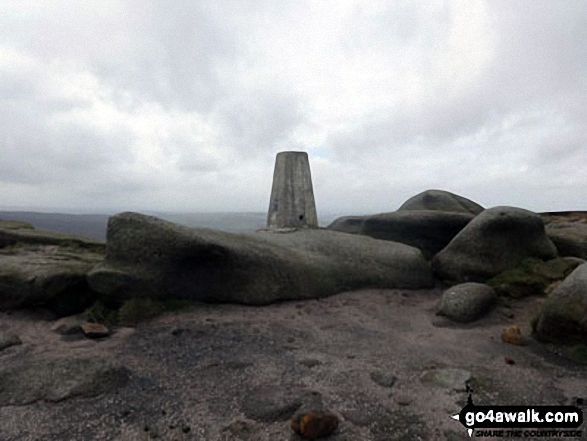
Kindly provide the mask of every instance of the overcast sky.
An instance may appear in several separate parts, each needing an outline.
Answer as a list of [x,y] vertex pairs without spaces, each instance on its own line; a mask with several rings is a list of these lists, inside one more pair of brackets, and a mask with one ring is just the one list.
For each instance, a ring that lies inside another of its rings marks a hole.
[[447,189],[486,206],[511,205],[538,211],[587,210],[587,2],[583,0],[465,0],[461,1],[255,0],[165,1],[145,0],[1,0],[0,5],[0,208],[15,207],[76,211],[112,212],[125,210],[206,211],[267,211],[275,157],[280,150],[303,150],[309,153],[318,212],[357,214],[392,211],[410,197],[426,189]]

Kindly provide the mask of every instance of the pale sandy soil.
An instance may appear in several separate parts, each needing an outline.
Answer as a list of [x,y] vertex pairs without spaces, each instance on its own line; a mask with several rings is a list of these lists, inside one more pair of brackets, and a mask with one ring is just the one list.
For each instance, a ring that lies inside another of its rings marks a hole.
[[[421,376],[431,369],[460,368],[471,372],[474,404],[574,404],[577,397],[587,399],[587,366],[569,363],[530,339],[524,347],[502,343],[501,330],[512,323],[520,326],[524,335],[529,336],[529,321],[540,299],[533,298],[516,302],[511,309],[499,306],[489,316],[470,325],[450,325],[433,315],[441,291],[366,290],[345,293],[321,300],[291,302],[263,307],[228,305],[204,305],[190,313],[170,314],[135,328],[119,328],[113,336],[99,341],[65,338],[49,331],[53,321],[43,315],[26,313],[0,314],[0,329],[18,334],[24,342],[0,352],[0,364],[16,363],[24,355],[37,358],[99,356],[115,358],[131,370],[130,382],[117,392],[93,398],[72,398],[57,403],[39,402],[25,406],[0,407],[0,441],[66,440],[299,440],[282,418],[255,421],[255,411],[283,405],[295,394],[317,392],[325,405],[342,419],[338,431],[328,439],[333,441],[436,440],[468,440],[464,428],[448,416],[458,412],[466,402],[467,393],[421,381]],[[374,381],[371,374],[397,377],[394,385],[383,386]],[[515,360],[515,365],[505,364],[505,355]],[[248,429],[237,432],[238,421]]]

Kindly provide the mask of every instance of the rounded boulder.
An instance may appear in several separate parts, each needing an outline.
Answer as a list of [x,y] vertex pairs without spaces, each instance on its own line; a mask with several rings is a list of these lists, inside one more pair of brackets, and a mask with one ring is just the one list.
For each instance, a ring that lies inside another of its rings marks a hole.
[[466,283],[457,285],[445,290],[440,301],[437,314],[448,318],[453,321],[464,323],[474,321],[487,313],[491,308],[497,297],[494,289],[487,285],[478,283]]
[[477,216],[460,231],[449,244],[433,258],[433,267],[436,275],[441,279],[455,283],[470,282],[484,282],[505,270],[518,266],[524,259],[533,258],[548,260],[557,257],[557,249],[546,234],[542,218],[537,214],[527,210],[511,207],[495,207],[484,211]]
[[409,199],[401,205],[398,211],[419,210],[430,210],[473,214],[475,215],[481,213],[484,209],[482,206],[468,199],[450,192],[441,190],[427,190],[416,195]]

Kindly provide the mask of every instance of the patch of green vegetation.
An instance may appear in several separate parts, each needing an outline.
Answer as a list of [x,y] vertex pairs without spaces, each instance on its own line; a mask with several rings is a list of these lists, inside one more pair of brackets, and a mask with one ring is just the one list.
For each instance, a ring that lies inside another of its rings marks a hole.
[[86,320],[90,322],[103,324],[109,327],[114,326],[118,324],[118,312],[119,311],[107,308],[101,301],[97,301],[88,308],[83,312],[83,316]]
[[532,333],[535,334],[537,329],[538,323],[540,319],[541,312],[540,310],[536,312],[535,312],[533,316],[531,318],[530,322]]
[[169,312],[188,312],[196,307],[196,303],[190,300],[172,299],[161,301],[148,298],[133,298],[125,301],[118,309],[113,309],[109,308],[99,301],[95,302],[92,306],[85,310],[83,314],[86,320],[91,322],[100,323],[110,327],[118,325],[127,326],[135,326],[140,323],[157,317]]
[[570,359],[575,362],[582,364],[587,364],[587,344],[579,344],[572,346],[569,350],[568,354]]
[[21,250],[34,249],[34,246],[25,242],[13,240],[8,239],[0,243],[0,251],[4,254],[15,254]]
[[533,295],[543,295],[547,287],[554,282],[564,279],[571,272],[576,268],[577,264],[561,258],[551,260],[547,262],[533,258],[528,258],[521,262],[519,266],[515,268],[506,270],[489,280],[487,284],[493,287],[499,295],[505,295],[510,297],[517,298]]
[[118,316],[119,324],[127,326],[133,326],[139,323],[159,316],[166,312],[163,303],[149,298],[132,298],[123,303],[123,304],[118,311]]
[[22,221],[6,220],[0,220],[0,228],[3,229],[8,229],[13,230],[24,229],[33,230],[34,226],[31,224],[27,222]]

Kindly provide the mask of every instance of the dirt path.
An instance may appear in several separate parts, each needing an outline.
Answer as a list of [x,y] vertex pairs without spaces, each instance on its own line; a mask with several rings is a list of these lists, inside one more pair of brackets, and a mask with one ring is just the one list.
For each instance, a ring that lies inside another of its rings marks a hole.
[[[73,398],[57,403],[38,402],[27,406],[0,407],[0,441],[56,440],[298,440],[285,420],[299,402],[318,398],[342,420],[331,441],[446,440],[469,440],[462,425],[448,417],[461,409],[467,398],[463,380],[444,387],[426,379],[451,367],[470,374],[475,404],[574,404],[577,397],[587,399],[587,368],[566,361],[542,350],[542,346],[530,340],[526,346],[507,345],[500,340],[501,330],[512,323],[521,327],[524,335],[529,336],[529,321],[539,301],[534,298],[517,302],[511,309],[499,307],[489,316],[471,325],[452,325],[434,316],[434,308],[441,291],[368,290],[345,293],[322,300],[300,301],[262,307],[230,305],[205,305],[190,313],[167,315],[135,329],[121,328],[114,335],[101,341],[66,339],[49,331],[52,322],[41,316],[0,314],[0,329],[19,334],[24,344],[0,351],[0,364],[15,363],[23,356],[41,357],[96,355],[114,358],[132,370],[129,384],[115,393],[92,398]],[[515,364],[505,364],[505,355],[513,359]]]

